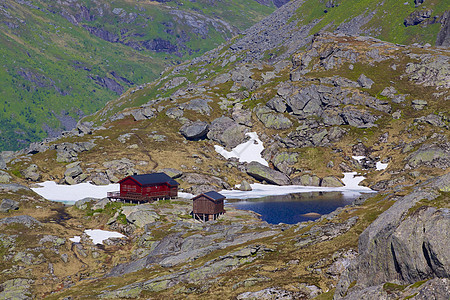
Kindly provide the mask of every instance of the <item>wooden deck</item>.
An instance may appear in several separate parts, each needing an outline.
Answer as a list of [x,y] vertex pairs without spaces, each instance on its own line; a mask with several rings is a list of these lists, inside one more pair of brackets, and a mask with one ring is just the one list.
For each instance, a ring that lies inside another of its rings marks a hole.
[[107,194],[107,198],[117,200],[135,202],[151,202],[164,199],[168,199],[177,198],[167,194],[167,192],[156,192],[152,193],[149,195],[144,195],[137,193],[130,193],[122,194],[118,191],[114,191],[116,192],[108,192]]

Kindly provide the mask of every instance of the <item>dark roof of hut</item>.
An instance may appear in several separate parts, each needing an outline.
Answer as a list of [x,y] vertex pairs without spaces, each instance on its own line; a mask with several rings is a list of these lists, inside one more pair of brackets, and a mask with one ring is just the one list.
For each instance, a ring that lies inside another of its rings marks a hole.
[[118,182],[120,183],[123,181],[127,178],[131,178],[142,186],[150,185],[154,184],[167,183],[172,186],[178,186],[179,184],[169,176],[167,174],[163,173],[150,173],[152,174],[133,175],[127,177]]
[[203,195],[212,200],[215,201],[221,200],[226,198],[225,196],[219,193],[214,191],[210,191],[199,195],[193,198],[194,201],[196,199]]

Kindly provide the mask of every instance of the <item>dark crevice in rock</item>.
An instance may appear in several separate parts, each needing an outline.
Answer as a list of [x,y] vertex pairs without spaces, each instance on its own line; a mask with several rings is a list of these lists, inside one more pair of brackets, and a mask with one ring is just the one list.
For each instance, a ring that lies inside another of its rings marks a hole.
[[393,259],[395,269],[397,273],[401,275],[402,274],[399,262],[398,262],[395,252],[395,250],[392,243],[391,242],[390,248],[391,246],[391,251]]
[[429,268],[432,270],[433,270],[433,268],[429,252],[424,242],[422,245],[422,249],[424,256],[425,259]]

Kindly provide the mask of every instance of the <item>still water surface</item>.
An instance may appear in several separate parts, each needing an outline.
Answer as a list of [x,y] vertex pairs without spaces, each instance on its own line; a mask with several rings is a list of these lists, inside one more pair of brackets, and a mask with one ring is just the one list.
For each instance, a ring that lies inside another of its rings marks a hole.
[[300,222],[317,219],[322,215],[330,213],[338,208],[352,203],[353,200],[358,197],[358,194],[341,192],[308,192],[306,193],[300,193],[284,195],[270,196],[266,196],[261,198],[251,199],[227,199],[227,204],[239,209],[250,210],[260,214],[262,219],[271,224],[285,223],[286,224],[294,224]]

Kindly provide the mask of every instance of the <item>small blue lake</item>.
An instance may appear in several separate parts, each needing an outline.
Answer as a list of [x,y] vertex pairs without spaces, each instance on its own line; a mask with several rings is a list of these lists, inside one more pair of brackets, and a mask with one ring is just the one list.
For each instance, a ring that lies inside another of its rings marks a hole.
[[286,224],[295,224],[300,222],[318,219],[322,215],[330,213],[339,208],[351,204],[353,200],[357,198],[360,194],[340,192],[308,192],[304,193],[299,193],[283,195],[269,196],[244,200],[240,199],[227,199],[227,204],[239,209],[253,211],[261,215],[261,219],[271,224],[285,223]]

